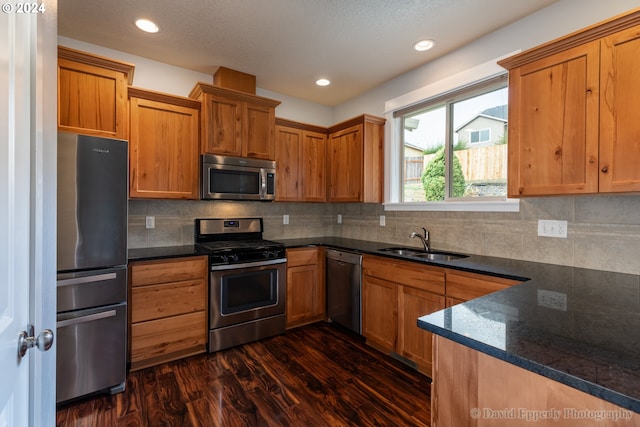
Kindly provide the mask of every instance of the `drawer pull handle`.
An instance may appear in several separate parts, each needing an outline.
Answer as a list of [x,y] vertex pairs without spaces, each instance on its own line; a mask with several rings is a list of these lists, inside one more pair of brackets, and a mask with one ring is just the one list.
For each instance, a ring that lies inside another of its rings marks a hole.
[[57,286],[59,287],[72,285],[86,283],[90,283],[108,280],[115,279],[117,274],[113,271],[112,273],[108,273],[91,276],[78,277],[67,279],[57,280]]
[[59,321],[56,323],[57,328],[60,328],[88,322],[108,318],[116,316],[116,310],[108,310],[110,311],[101,312],[89,315],[71,319]]

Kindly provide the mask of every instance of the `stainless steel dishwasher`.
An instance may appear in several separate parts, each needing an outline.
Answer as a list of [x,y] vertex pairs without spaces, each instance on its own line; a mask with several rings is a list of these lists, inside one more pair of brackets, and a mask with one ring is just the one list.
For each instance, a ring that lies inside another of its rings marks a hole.
[[361,320],[361,273],[362,255],[358,253],[332,249],[326,249],[326,256],[327,314],[329,320],[345,327],[361,335],[362,331]]

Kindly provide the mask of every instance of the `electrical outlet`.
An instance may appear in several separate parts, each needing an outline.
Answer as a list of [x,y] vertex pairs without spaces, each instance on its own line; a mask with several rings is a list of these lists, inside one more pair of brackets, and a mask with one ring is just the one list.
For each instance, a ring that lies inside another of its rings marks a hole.
[[337,216],[337,222],[338,224],[342,224],[342,216],[343,215],[339,214]]
[[380,215],[379,220],[379,225],[384,227],[386,223],[386,220],[384,215]]
[[145,221],[146,230],[147,229],[154,229],[155,227],[155,217],[153,216],[146,216]]
[[289,223],[289,216],[288,214],[284,214],[283,217],[283,225],[288,225]]
[[549,237],[563,238],[567,238],[567,221],[545,220],[538,220],[538,236]]

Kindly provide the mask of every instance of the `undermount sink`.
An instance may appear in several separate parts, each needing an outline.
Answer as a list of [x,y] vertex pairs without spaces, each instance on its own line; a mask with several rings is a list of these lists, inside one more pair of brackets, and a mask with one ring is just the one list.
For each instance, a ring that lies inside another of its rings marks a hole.
[[387,248],[379,249],[381,250],[379,251],[392,253],[398,255],[407,255],[411,256],[419,253],[423,253],[425,252],[418,249],[407,248],[393,247],[389,247],[391,248]]
[[413,256],[430,260],[447,261],[463,258],[465,258],[468,256],[458,254],[439,252],[423,252],[411,255]]
[[467,255],[463,255],[459,254],[443,252],[434,251],[426,252],[422,250],[414,248],[395,247],[385,248],[379,250],[385,252],[392,253],[397,255],[415,257],[424,259],[429,260],[444,261],[448,261],[468,257]]

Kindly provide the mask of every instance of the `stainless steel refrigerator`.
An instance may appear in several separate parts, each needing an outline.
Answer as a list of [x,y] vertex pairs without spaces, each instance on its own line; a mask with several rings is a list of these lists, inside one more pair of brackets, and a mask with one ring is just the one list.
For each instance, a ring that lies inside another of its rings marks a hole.
[[128,145],[126,141],[58,132],[57,229],[57,403],[63,402],[92,393],[105,391],[113,393],[124,390],[126,373],[127,295],[127,213],[128,187]]

